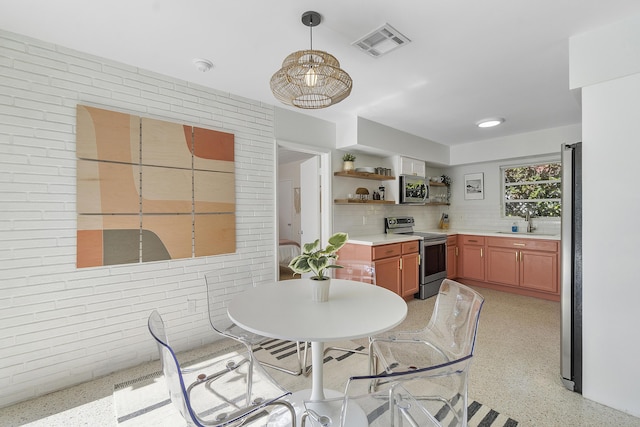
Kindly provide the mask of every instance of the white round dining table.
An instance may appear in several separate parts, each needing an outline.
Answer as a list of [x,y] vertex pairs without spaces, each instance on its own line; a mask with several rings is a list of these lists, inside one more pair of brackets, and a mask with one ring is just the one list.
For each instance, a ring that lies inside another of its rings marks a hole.
[[345,340],[370,336],[389,330],[402,322],[407,314],[407,304],[401,297],[385,288],[366,283],[340,279],[331,279],[329,300],[325,302],[313,302],[309,280],[304,278],[260,284],[240,294],[231,301],[227,309],[229,318],[239,326],[249,331],[265,336],[280,339],[296,341],[311,342],[312,348],[312,385],[310,400],[317,401],[326,399],[323,383],[323,354],[325,342]]

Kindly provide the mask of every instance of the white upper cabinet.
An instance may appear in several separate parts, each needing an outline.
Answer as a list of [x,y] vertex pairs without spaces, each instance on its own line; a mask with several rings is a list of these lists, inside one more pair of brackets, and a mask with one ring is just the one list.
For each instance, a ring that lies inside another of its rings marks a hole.
[[426,175],[426,166],[424,161],[411,158],[407,157],[400,157],[400,175],[412,175],[416,176],[425,177]]

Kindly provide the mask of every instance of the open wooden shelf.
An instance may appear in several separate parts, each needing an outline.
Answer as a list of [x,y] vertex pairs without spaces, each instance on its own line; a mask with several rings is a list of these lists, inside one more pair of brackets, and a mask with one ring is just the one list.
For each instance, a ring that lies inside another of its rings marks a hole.
[[394,180],[395,178],[394,176],[382,175],[373,173],[369,173],[352,171],[340,171],[334,172],[334,176],[367,179],[374,180]]
[[435,182],[429,181],[429,186],[435,186],[446,187],[447,185],[443,183],[437,182]]
[[370,200],[348,199],[335,199],[334,202],[336,204],[395,204],[395,201],[389,200]]

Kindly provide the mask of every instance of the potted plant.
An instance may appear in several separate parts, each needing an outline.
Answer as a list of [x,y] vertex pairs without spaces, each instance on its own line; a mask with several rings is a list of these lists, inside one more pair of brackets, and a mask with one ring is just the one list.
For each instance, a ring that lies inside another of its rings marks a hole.
[[354,154],[349,153],[345,153],[342,158],[343,162],[343,171],[351,171],[355,169],[355,165],[354,162],[356,158]]
[[342,268],[342,266],[333,263],[338,258],[337,251],[344,246],[348,239],[348,233],[339,232],[332,235],[328,240],[328,245],[323,249],[320,245],[320,240],[318,239],[311,243],[307,243],[303,245],[302,253],[291,260],[288,267],[296,274],[301,274],[310,272],[314,273],[310,278],[312,286],[312,300],[322,302],[327,301],[328,297],[330,282],[330,278],[325,275],[326,270],[332,268]]

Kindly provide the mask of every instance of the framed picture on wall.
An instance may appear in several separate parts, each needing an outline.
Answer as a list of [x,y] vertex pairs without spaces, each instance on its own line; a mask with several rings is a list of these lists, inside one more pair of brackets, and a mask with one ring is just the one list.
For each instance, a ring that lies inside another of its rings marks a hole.
[[483,173],[475,173],[471,174],[464,174],[464,183],[465,187],[464,192],[466,200],[477,200],[484,199],[484,186]]

